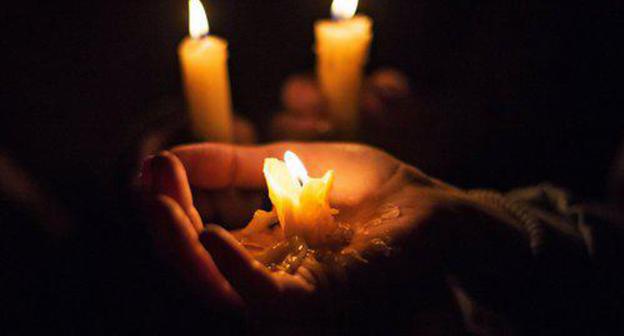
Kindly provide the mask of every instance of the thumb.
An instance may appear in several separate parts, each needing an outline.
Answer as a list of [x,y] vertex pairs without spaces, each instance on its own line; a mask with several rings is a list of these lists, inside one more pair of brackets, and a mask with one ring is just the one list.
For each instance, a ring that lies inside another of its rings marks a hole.
[[162,194],[171,198],[179,204],[189,218],[194,228],[199,231],[203,228],[202,220],[193,203],[193,198],[185,169],[183,165],[177,157],[168,151],[164,151],[152,158],[150,162],[151,169],[151,184],[149,189],[156,194]]
[[154,244],[161,258],[172,267],[204,298],[215,304],[224,304],[229,307],[240,307],[242,303],[239,297],[218,269],[209,253],[204,249],[199,240],[198,233],[193,227],[181,208],[173,199],[164,195],[150,196],[143,197],[143,205],[150,219],[150,230]]

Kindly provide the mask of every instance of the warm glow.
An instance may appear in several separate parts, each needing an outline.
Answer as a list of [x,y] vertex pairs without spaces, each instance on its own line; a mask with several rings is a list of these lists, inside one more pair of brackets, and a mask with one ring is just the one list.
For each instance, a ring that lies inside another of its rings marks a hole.
[[320,246],[327,240],[328,235],[336,230],[337,226],[333,216],[338,212],[329,206],[329,193],[332,187],[334,175],[332,170],[327,171],[322,178],[310,178],[301,160],[292,151],[287,151],[284,155],[284,161],[276,158],[265,158],[263,170],[266,181],[270,199],[285,237],[301,236],[310,246]]
[[343,20],[352,18],[355,14],[357,10],[358,4],[358,0],[334,0],[331,7],[332,18],[339,20]]
[[294,152],[290,151],[286,151],[284,155],[284,160],[290,174],[297,184],[303,185],[309,181],[309,177],[306,169],[302,162]]
[[204,7],[203,6],[200,0],[189,0],[189,33],[192,38],[199,38],[209,33],[209,26]]

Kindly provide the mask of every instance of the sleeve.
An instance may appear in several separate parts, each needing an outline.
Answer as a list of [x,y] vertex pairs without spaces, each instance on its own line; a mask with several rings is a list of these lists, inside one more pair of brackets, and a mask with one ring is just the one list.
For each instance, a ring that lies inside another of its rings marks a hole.
[[[472,307],[481,306],[501,314],[503,318],[524,334],[534,335],[567,333],[580,334],[600,332],[610,333],[623,331],[621,319],[624,315],[624,282],[622,258],[624,254],[624,232],[620,215],[616,209],[577,202],[566,192],[551,185],[545,184],[516,190],[504,194],[486,190],[473,190],[468,192],[469,199],[510,219],[501,222],[520,237],[519,246],[525,245],[527,253],[507,253],[505,243],[484,240],[480,243],[497,247],[487,249],[480,259],[469,261],[470,266],[460,265],[463,261],[461,257],[449,267],[464,300],[472,301]],[[491,260],[503,260],[497,263],[488,262]],[[500,255],[487,257],[487,253]]]

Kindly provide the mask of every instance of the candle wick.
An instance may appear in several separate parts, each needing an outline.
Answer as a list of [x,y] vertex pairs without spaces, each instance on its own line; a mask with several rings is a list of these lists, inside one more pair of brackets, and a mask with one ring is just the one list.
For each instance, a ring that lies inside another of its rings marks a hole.
[[301,187],[303,187],[303,186],[305,183],[301,177],[294,177],[294,180],[297,185]]

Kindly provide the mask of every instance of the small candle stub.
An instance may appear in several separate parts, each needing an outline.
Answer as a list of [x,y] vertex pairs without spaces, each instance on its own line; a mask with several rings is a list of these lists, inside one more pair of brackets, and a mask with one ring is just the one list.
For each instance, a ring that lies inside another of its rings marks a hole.
[[328,170],[322,178],[315,178],[309,177],[304,165],[294,152],[287,151],[284,156],[284,161],[274,158],[269,158],[265,160],[263,171],[269,191],[269,195],[280,224],[286,237],[299,236],[312,246],[319,246],[327,242],[328,238],[338,227],[334,217],[336,211],[329,205],[329,193],[333,183],[334,173]]
[[340,264],[339,260],[353,259],[353,255],[337,254],[334,259],[333,254],[348,245],[353,234],[351,226],[336,220],[337,210],[331,207],[329,197],[334,177],[333,171],[328,171],[320,178],[310,177],[303,163],[295,153],[288,151],[284,154],[284,160],[273,158],[265,159],[263,170],[273,207],[271,211],[258,210],[246,228],[236,233],[236,237],[247,250],[259,261],[272,270],[292,273],[305,263],[312,268],[322,259],[324,264]]
[[[302,276],[311,275],[311,281],[320,281],[312,272],[328,270],[334,275],[344,273],[348,268],[366,264],[369,253],[388,256],[393,251],[389,244],[382,225],[387,222],[391,222],[401,216],[401,210],[397,205],[390,203],[368,208],[363,215],[357,213],[354,217],[338,218],[338,210],[331,207],[329,195],[332,187],[334,176],[333,170],[328,171],[320,178],[310,177],[304,164],[295,153],[288,151],[284,154],[284,160],[273,158],[265,159],[263,170],[273,208],[271,211],[258,210],[246,228],[236,233],[236,237],[247,250],[260,262],[271,270],[290,273],[303,272]],[[369,230],[377,233],[368,235]]]

